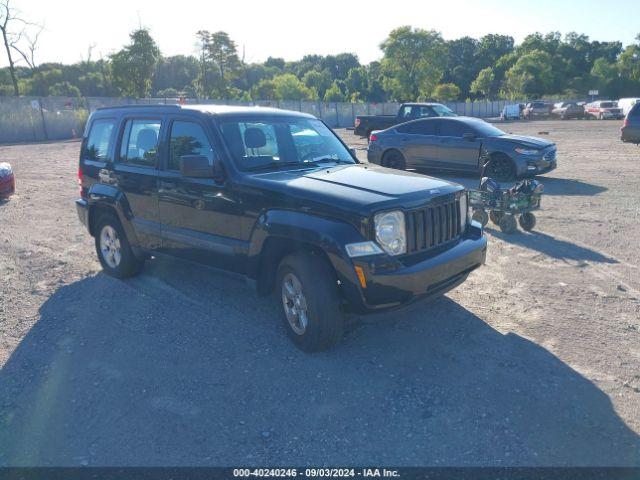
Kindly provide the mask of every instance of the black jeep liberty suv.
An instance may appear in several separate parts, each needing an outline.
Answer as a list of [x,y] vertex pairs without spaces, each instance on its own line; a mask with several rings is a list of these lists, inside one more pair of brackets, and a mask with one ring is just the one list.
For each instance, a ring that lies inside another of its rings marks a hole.
[[460,185],[416,174],[360,163],[353,152],[323,122],[308,114],[258,107],[198,106],[131,106],[99,109],[90,116],[83,138],[78,175],[81,197],[76,202],[79,217],[95,240],[97,254],[105,272],[121,279],[138,273],[149,255],[169,254],[241,274],[254,283],[259,294],[274,292],[282,307],[284,322],[293,342],[304,351],[323,350],[337,343],[342,335],[344,313],[374,311],[440,295],[461,284],[470,272],[484,263],[487,243],[480,225],[469,221],[466,192]]

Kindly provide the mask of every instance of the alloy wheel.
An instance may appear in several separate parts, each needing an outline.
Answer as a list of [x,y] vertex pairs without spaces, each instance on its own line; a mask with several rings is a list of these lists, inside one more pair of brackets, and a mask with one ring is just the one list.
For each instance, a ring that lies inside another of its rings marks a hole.
[[282,282],[282,298],[285,314],[288,322],[294,332],[298,335],[303,335],[307,328],[309,322],[308,315],[308,310],[306,298],[303,292],[302,285],[297,276],[292,273],[287,273]]

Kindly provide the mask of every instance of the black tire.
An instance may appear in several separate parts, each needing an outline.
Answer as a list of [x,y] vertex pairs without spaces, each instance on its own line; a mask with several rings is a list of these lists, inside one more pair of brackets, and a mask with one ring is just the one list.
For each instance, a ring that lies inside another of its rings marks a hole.
[[381,165],[390,168],[402,170],[405,170],[406,164],[404,157],[400,151],[396,150],[390,150],[385,152],[382,158]]
[[514,216],[510,214],[504,214],[501,220],[499,225],[502,232],[506,234],[511,234],[517,231],[517,225],[516,220]]
[[516,168],[511,158],[505,154],[500,153],[498,154],[494,154],[486,170],[486,175],[494,179],[499,182],[510,182],[515,180],[516,176]]
[[477,209],[473,211],[472,216],[472,220],[479,222],[483,227],[487,225],[489,219],[488,215],[485,210]]
[[504,215],[504,212],[494,210],[490,210],[489,216],[492,222],[493,223],[498,226],[500,225],[500,222]]
[[[276,297],[282,306],[282,316],[288,335],[297,347],[306,352],[314,352],[328,349],[340,342],[344,329],[344,315],[340,308],[341,304],[335,273],[325,259],[315,254],[298,252],[287,256],[281,262],[278,269],[275,293]],[[293,327],[296,322],[290,323],[286,308],[295,308],[297,304],[285,296],[285,282],[292,280],[291,275],[299,281],[304,300],[307,323],[302,330],[299,314],[297,324],[298,332]]]
[[536,223],[536,219],[535,215],[529,212],[524,212],[526,213],[521,214],[519,218],[519,223],[522,229],[526,231],[532,231],[535,227]]
[[[140,272],[144,265],[144,261],[136,257],[132,250],[123,228],[115,215],[108,213],[104,213],[98,219],[95,228],[95,246],[98,257],[104,271],[111,276],[122,279],[134,276]],[[111,257],[105,250],[106,246],[103,239],[103,234],[108,232],[111,228],[111,232],[115,233],[114,246],[117,242],[119,254],[119,261],[115,261],[116,257]]]

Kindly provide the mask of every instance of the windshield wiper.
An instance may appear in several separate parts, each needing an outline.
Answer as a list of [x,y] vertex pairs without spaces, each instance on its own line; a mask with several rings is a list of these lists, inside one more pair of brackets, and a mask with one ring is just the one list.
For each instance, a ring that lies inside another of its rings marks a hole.
[[345,160],[338,159],[334,159],[329,157],[324,157],[326,158],[322,158],[310,160],[308,160],[301,163],[306,164],[315,164],[331,162],[336,163],[352,163],[352,162]]

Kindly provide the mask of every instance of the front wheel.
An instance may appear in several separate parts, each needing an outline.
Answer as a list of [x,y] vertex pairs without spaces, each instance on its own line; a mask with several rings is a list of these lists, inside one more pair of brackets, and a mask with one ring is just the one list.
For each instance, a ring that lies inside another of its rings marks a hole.
[[475,210],[474,209],[472,216],[472,220],[473,220],[480,223],[483,227],[487,225],[488,221],[488,216],[485,210],[479,209]]
[[112,214],[106,214],[99,218],[96,227],[95,245],[98,257],[105,273],[117,278],[125,278],[133,276],[140,272],[145,262],[137,258],[133,252],[123,229],[117,218]]
[[516,170],[513,162],[510,157],[504,154],[496,154],[490,162],[487,168],[486,175],[494,179],[499,182],[510,182],[516,179]]
[[381,163],[382,166],[395,169],[404,170],[406,167],[404,156],[399,151],[395,150],[390,150],[384,154]]
[[516,221],[514,216],[510,214],[504,214],[502,218],[499,223],[500,228],[503,233],[507,234],[511,234],[517,231],[517,226]]
[[276,294],[282,304],[284,324],[289,336],[297,347],[306,352],[314,352],[328,349],[337,344],[342,338],[344,325],[344,316],[340,308],[341,304],[335,274],[325,259],[315,254],[298,252],[287,256],[282,261],[278,269]]
[[536,219],[535,215],[529,212],[526,212],[519,216],[519,223],[522,229],[526,231],[532,231],[536,224]]

